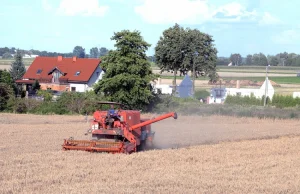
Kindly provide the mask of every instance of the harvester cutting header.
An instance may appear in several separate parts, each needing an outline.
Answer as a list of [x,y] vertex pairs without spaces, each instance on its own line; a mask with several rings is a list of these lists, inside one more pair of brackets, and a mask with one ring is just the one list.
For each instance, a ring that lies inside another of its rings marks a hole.
[[[135,152],[139,150],[143,150],[146,144],[151,143],[154,137],[154,133],[151,129],[151,124],[162,120],[171,117],[177,120],[177,116],[176,112],[171,112],[157,117],[153,119],[141,119],[140,111],[136,110],[122,110],[122,104],[113,102],[99,102],[100,105],[106,105],[110,106],[110,109],[106,111],[102,110],[98,110],[93,114],[93,118],[90,124],[90,129],[87,131],[92,134],[92,140],[80,140],[66,139],[64,140],[63,149],[66,150],[81,150],[95,152],[129,153]],[[118,108],[114,109],[116,105]]]

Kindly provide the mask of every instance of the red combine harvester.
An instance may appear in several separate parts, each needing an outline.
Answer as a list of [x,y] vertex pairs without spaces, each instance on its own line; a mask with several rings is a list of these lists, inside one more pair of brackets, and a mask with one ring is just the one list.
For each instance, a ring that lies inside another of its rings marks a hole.
[[[64,150],[81,150],[93,152],[100,152],[123,153],[130,153],[145,149],[146,144],[153,142],[152,141],[155,133],[151,131],[151,124],[162,120],[171,117],[177,120],[177,116],[176,112],[171,112],[160,116],[153,119],[140,119],[140,111],[134,110],[122,110],[122,104],[113,102],[99,102],[100,105],[110,106],[110,109],[107,111],[103,111],[99,110],[94,112],[93,119],[91,122],[91,128],[87,131],[92,134],[92,140],[81,140],[65,139],[63,146],[62,144]],[[119,106],[116,110],[114,106]]]

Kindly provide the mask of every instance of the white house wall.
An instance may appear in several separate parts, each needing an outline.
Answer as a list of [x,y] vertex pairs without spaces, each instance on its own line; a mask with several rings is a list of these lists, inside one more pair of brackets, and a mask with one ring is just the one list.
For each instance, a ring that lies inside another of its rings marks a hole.
[[[96,69],[88,82],[88,87],[93,87],[93,85],[99,81],[100,80],[101,80],[104,74],[104,72],[100,67],[99,65],[97,68],[98,69]],[[98,75],[97,77],[97,73],[98,71]]]
[[81,84],[77,83],[79,84],[71,83],[70,86],[70,91],[72,91],[72,87],[75,87],[76,88],[76,92],[84,92],[88,91],[93,90],[93,85],[98,82],[98,81],[102,79],[104,72],[99,66],[98,66],[96,70],[95,70],[87,84]]
[[172,94],[172,87],[169,86],[171,85],[163,84],[157,84],[155,85],[154,86],[154,93],[157,93],[159,89],[160,91],[161,89],[161,94]]
[[79,92],[83,92],[87,91],[88,87],[88,85],[86,84],[70,84],[70,91],[72,91],[72,87],[75,87],[77,89],[74,91]]

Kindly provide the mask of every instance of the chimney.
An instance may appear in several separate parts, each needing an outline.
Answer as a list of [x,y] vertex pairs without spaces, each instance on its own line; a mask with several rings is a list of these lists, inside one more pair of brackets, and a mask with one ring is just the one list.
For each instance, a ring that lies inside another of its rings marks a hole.
[[62,61],[63,57],[62,56],[58,56],[57,59],[58,61]]
[[240,80],[237,80],[236,84],[236,88],[239,89],[240,87]]
[[71,61],[76,62],[77,58],[76,56],[73,56],[73,60]]

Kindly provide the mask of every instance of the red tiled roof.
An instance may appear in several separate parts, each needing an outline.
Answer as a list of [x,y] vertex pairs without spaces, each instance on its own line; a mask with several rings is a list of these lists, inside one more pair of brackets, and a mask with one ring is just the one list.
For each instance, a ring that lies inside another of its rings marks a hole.
[[14,82],[18,83],[22,84],[20,83],[25,84],[32,84],[36,81],[34,80],[17,80]]
[[[50,57],[36,57],[32,64],[30,66],[27,71],[23,77],[23,79],[29,79],[48,80],[52,78],[52,74],[48,75],[50,72],[56,68],[64,74],[59,78],[62,79],[67,80],[71,82],[88,82],[88,81],[102,60],[98,59],[76,58],[75,62],[72,58]],[[80,72],[79,76],[75,76],[76,72]],[[42,71],[39,73],[38,75],[38,71]]]

